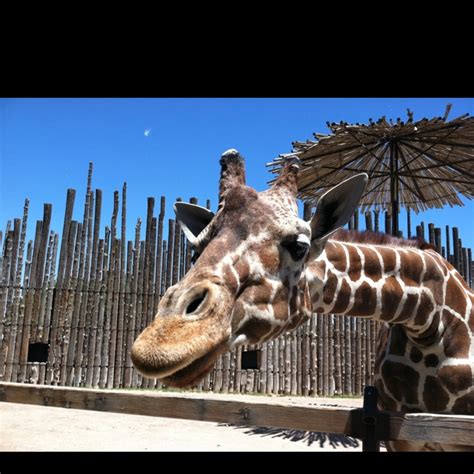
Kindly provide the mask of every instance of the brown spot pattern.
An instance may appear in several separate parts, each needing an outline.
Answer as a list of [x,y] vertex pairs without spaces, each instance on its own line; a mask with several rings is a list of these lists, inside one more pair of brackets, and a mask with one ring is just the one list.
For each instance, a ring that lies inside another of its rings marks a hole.
[[419,286],[423,267],[422,257],[413,252],[400,252],[401,261],[400,272],[400,276],[406,285],[411,286]]
[[367,277],[371,279],[375,282],[379,280],[382,276],[382,271],[379,259],[375,251],[367,247],[361,247],[360,249],[364,255],[364,261],[365,259],[364,268],[364,272]]
[[398,307],[400,303],[403,293],[402,289],[396,278],[392,276],[387,278],[384,285],[382,289],[382,319],[387,320],[391,320],[395,314]]
[[337,270],[341,272],[345,272],[347,264],[346,260],[345,253],[339,245],[332,244],[331,242],[326,245],[326,254],[328,259],[332,264],[335,268]]
[[359,255],[357,251],[354,247],[350,246],[346,246],[349,254],[350,264],[349,270],[348,272],[349,276],[352,281],[356,281],[360,278],[361,274],[361,260]]
[[470,338],[466,324],[446,311],[443,311],[443,322],[445,326],[445,330],[443,339],[444,351],[446,356],[449,357],[468,358],[469,354]]
[[413,346],[410,352],[410,358],[413,362],[417,363],[421,361],[423,358],[423,354],[417,347]]
[[280,320],[284,320],[288,319],[288,302],[286,297],[282,297],[274,301],[273,305],[274,315],[275,319]]
[[442,289],[444,281],[444,277],[436,265],[434,259],[429,256],[425,254],[426,270],[423,281],[423,283],[426,287],[430,289],[432,293],[435,300],[436,304],[442,304]]
[[331,312],[337,314],[341,314],[347,309],[349,302],[351,293],[351,289],[345,278],[343,281],[339,292],[335,304],[331,310]]
[[421,293],[420,301],[415,318],[415,324],[420,326],[424,324],[431,313],[434,309],[434,306],[431,299],[425,291]]
[[383,252],[380,252],[382,256],[384,268],[384,272],[387,273],[392,272],[395,270],[396,262],[396,250],[386,248]]
[[249,339],[251,343],[257,343],[271,330],[272,326],[268,321],[262,319],[256,318],[252,318],[247,321],[244,324],[239,330],[237,334],[245,334]]
[[329,269],[327,279],[324,283],[323,294],[323,300],[325,304],[330,304],[334,299],[335,291],[337,286],[338,280],[335,274],[330,270]]
[[411,294],[411,293],[407,295],[403,308],[399,315],[395,320],[396,321],[403,321],[409,318],[412,314],[416,306],[419,296],[418,294]]
[[474,415],[474,391],[472,391],[465,395],[460,398],[454,403],[452,412],[455,414],[459,414]]
[[241,258],[235,263],[234,267],[239,277],[241,283],[248,279],[250,270],[249,265],[246,259]]
[[449,401],[449,395],[443,387],[440,381],[436,378],[432,376],[426,376],[425,383],[423,393],[423,400],[428,411],[429,412],[439,412],[445,409]]
[[470,366],[466,364],[454,366],[447,366],[441,367],[438,371],[438,376],[440,380],[449,391],[449,392],[454,393],[467,389],[471,386],[472,382],[472,372]]
[[408,339],[402,326],[400,325],[395,325],[391,328],[390,335],[390,341],[389,354],[403,356],[405,355]]
[[381,407],[385,410],[394,411],[398,411],[398,407],[397,403],[385,390],[383,383],[379,380],[375,381],[375,385],[377,389],[379,394],[380,402]]
[[465,294],[461,287],[457,284],[456,280],[450,276],[447,285],[445,302],[446,300],[446,305],[453,309],[460,314],[464,316],[465,315],[467,303]]
[[429,354],[425,356],[424,362],[426,367],[437,367],[439,363],[439,359],[437,355],[433,354]]
[[371,287],[367,282],[363,282],[357,289],[355,293],[355,298],[353,307],[350,312],[352,316],[357,316],[370,315],[374,314],[376,306],[376,290]]
[[273,246],[269,245],[262,244],[261,250],[259,247],[258,254],[263,267],[270,273],[276,273],[279,268],[280,259],[279,258],[278,253]]
[[400,401],[404,398],[407,403],[414,404],[418,403],[418,394],[417,390],[419,379],[419,374],[412,368],[406,365],[400,363],[387,360],[382,364],[382,375],[385,381],[387,387],[396,400]]

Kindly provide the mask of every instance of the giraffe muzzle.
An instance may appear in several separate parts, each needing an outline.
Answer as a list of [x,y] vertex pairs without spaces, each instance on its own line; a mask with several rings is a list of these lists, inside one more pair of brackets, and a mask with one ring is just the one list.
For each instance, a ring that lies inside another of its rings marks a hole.
[[133,364],[141,374],[146,377],[163,379],[167,385],[180,386],[188,386],[201,378],[210,370],[219,355],[230,348],[231,327],[226,303],[231,297],[217,285],[209,284],[192,287],[183,292],[176,287],[170,288],[161,301],[154,321],[138,336],[133,345],[131,355]]

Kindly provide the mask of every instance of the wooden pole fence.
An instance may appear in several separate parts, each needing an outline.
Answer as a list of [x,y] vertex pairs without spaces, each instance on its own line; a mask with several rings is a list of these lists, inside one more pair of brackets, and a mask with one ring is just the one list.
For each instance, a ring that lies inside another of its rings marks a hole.
[[[80,220],[74,219],[75,189],[67,189],[62,235],[50,229],[53,205],[45,204],[42,219],[35,223],[33,240],[27,240],[29,201],[25,201],[23,218],[12,219],[1,232],[0,275],[0,381],[21,382],[81,387],[119,388],[126,387],[160,388],[161,382],[142,378],[131,364],[130,351],[134,340],[154,316],[161,297],[169,286],[179,281],[192,265],[192,250],[175,220],[166,215],[166,197],[160,197],[159,215],[155,215],[155,198],[148,197],[145,222],[138,218],[135,224],[133,240],[127,240],[127,227],[130,221],[127,212],[127,186],[124,182],[121,193],[114,191],[112,217],[104,226],[102,190],[92,188],[93,163],[88,169],[84,203]],[[294,332],[262,345],[239,348],[220,357],[213,370],[198,386],[198,390],[228,393],[257,393],[315,396],[322,395],[362,395],[363,386],[372,384],[379,323],[348,316],[316,315]],[[446,226],[445,232],[428,222],[428,238],[462,274],[472,286],[472,251],[463,246],[458,228]],[[356,212],[350,226],[356,230],[365,222],[365,229],[378,231],[384,217],[378,212],[368,212],[361,216]],[[258,350],[258,366],[247,366],[243,361],[244,354]],[[417,237],[425,236],[425,222],[416,226]],[[312,205],[305,205],[303,214],[309,219],[313,210]],[[386,228],[390,230],[390,217],[385,215]],[[190,202],[197,203],[197,198],[190,197]]]

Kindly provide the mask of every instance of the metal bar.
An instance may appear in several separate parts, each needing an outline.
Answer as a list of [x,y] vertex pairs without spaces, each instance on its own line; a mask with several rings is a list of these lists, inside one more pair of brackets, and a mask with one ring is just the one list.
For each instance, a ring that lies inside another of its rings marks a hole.
[[364,435],[362,439],[362,450],[365,452],[380,452],[380,441],[377,436],[377,425],[379,416],[377,406],[377,400],[378,394],[377,389],[373,386],[366,386],[364,390],[363,415],[362,419],[365,429]]

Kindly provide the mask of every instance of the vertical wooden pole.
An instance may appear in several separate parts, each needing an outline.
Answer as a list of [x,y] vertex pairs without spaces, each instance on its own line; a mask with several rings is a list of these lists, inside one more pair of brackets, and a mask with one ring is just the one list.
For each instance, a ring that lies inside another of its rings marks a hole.
[[375,232],[379,232],[380,229],[379,224],[379,214],[381,212],[377,209],[375,210],[374,211],[374,230]]
[[388,234],[392,234],[392,226],[393,222],[390,215],[387,210],[385,213],[385,233]]
[[446,258],[451,264],[452,260],[450,244],[450,236],[449,227],[447,224],[445,227],[445,231],[446,245],[445,243],[446,251]]
[[411,233],[411,213],[410,208],[407,208],[406,213],[407,211],[407,238],[410,239],[412,234]]
[[438,252],[438,253],[442,254],[441,241],[441,228],[435,228],[434,230],[434,234],[435,246]]
[[456,227],[452,227],[453,243],[453,264],[455,268],[459,270],[460,259],[459,252],[459,241],[458,228]]

